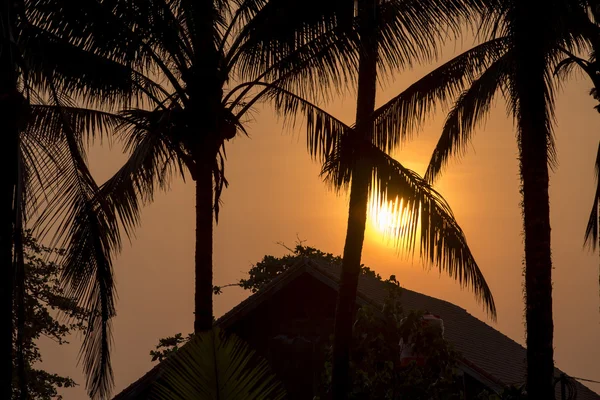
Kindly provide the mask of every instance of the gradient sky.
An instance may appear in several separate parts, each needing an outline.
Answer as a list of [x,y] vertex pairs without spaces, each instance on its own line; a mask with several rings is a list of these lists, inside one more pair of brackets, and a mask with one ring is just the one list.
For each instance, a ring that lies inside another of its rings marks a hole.
[[[517,149],[512,118],[507,116],[504,102],[499,97],[486,124],[479,129],[465,158],[452,162],[437,187],[449,202],[494,295],[498,309],[498,323],[489,321],[471,293],[435,270],[425,271],[418,259],[399,257],[371,220],[368,224],[362,262],[385,277],[394,273],[402,286],[455,303],[521,344],[525,342],[522,265],[523,253]],[[298,236],[311,246],[337,254],[342,253],[347,219],[348,197],[331,192],[319,178],[319,165],[310,161],[305,149],[303,130],[286,131],[266,105],[259,110],[249,128],[250,138],[236,138],[228,147],[226,174],[231,186],[224,192],[220,222],[215,231],[214,260],[214,281],[217,285],[235,282],[266,254],[282,255],[287,252],[277,241],[293,246]],[[551,209],[554,293],[555,365],[572,376],[600,380],[600,326],[598,274],[599,257],[582,248],[583,235],[594,192],[593,168],[598,142],[600,115],[592,108],[595,104],[588,94],[590,85],[581,75],[565,84],[558,96],[556,133],[559,166],[551,175]],[[174,180],[171,191],[157,195],[154,203],[143,211],[141,227],[131,245],[126,244],[115,266],[118,295],[118,315],[114,321],[113,365],[115,374],[115,394],[140,377],[152,367],[149,354],[160,338],[193,329],[194,190],[192,181]],[[41,343],[46,369],[71,376],[83,386],[63,391],[66,400],[84,399],[84,379],[76,365],[79,339],[74,337],[71,345],[59,347],[48,341]],[[445,110],[439,110],[424,130],[394,156],[406,166],[423,174],[440,131]],[[98,181],[104,181],[123,161],[118,148],[97,147],[92,154],[92,166]],[[378,90],[378,104],[382,104],[433,67],[425,66],[396,75]],[[249,295],[237,287],[227,289],[215,299],[215,315],[219,317]],[[347,124],[354,121],[355,97],[349,94],[324,107]],[[589,386],[600,393],[600,384]],[[449,47],[447,56],[457,52]]]

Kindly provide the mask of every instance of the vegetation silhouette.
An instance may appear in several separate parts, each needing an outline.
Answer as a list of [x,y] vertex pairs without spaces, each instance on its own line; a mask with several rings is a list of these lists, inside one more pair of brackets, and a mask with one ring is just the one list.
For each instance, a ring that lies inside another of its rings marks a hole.
[[[388,292],[383,308],[368,306],[361,307],[355,316],[352,341],[351,382],[348,395],[354,399],[374,398],[381,399],[395,399],[399,396],[414,399],[452,399],[461,397],[461,380],[456,374],[458,355],[436,330],[424,327],[420,319],[423,312],[405,312],[402,306],[402,291],[393,275],[386,281],[367,266],[361,266],[361,275],[371,277],[386,283]],[[248,277],[231,284],[215,287],[215,292],[220,294],[224,287],[239,286],[256,294],[274,279],[304,259],[341,265],[342,257],[307,246],[300,240],[292,249],[282,244],[290,252],[280,257],[265,255],[262,260],[253,265],[248,272]],[[332,393],[331,374],[332,343],[331,338],[317,345],[323,354],[322,374],[315,388],[319,398],[328,399]],[[184,337],[180,332],[173,336],[160,339],[156,349],[150,352],[153,362],[167,360],[182,349],[193,338],[193,334]],[[424,366],[411,365],[400,368],[402,349],[409,342],[415,346],[414,350],[427,359]]]
[[[47,116],[45,122],[67,120],[75,132],[84,132],[93,137],[109,132],[117,135],[130,155],[126,163],[89,198],[70,210],[76,223],[69,233],[71,240],[67,250],[67,261],[84,266],[86,258],[93,258],[87,247],[103,256],[103,269],[80,269],[65,275],[65,284],[81,303],[98,310],[83,349],[89,396],[108,397],[113,383],[110,361],[110,320],[115,314],[111,260],[120,243],[120,228],[129,238],[140,221],[141,206],[151,201],[157,187],[167,189],[174,174],[189,174],[196,185],[195,332],[212,328],[212,260],[213,220],[218,218],[220,193],[227,184],[224,173],[226,142],[244,133],[247,115],[258,101],[290,96],[290,90],[320,99],[326,86],[342,86],[346,75],[340,66],[355,64],[349,36],[352,14],[341,15],[336,2],[318,3],[319,7],[309,7],[307,2],[248,0],[193,2],[174,0],[97,0],[44,2],[44,7],[36,11],[44,29],[56,34],[60,47],[53,42],[47,47],[58,51],[66,47],[79,63],[95,69],[67,88],[82,83],[83,107],[61,103],[60,112]],[[82,224],[96,214],[108,216],[90,228]],[[51,66],[62,73],[74,72],[59,64]]]
[[266,361],[255,354],[246,343],[234,335],[226,333],[217,328],[194,335],[183,348],[174,353],[164,361],[164,368],[160,378],[153,385],[150,398],[163,400],[178,399],[184,400],[188,399],[275,400],[285,398],[285,393],[281,384],[277,382]]
[[[479,300],[483,301],[490,314],[495,317],[495,307],[491,293],[445,200],[414,172],[407,169],[389,156],[388,152],[397,147],[407,138],[407,134],[416,125],[412,118],[421,119],[424,109],[418,108],[418,100],[406,107],[404,114],[395,112],[393,101],[375,111],[375,100],[378,69],[382,60],[392,60],[391,66],[405,66],[422,57],[432,56],[436,42],[444,36],[446,26],[458,30],[461,21],[482,4],[478,1],[430,2],[425,6],[421,3],[385,2],[374,0],[360,0],[355,3],[360,53],[358,67],[356,124],[351,128],[322,111],[321,124],[308,123],[308,129],[322,130],[326,137],[322,174],[327,182],[338,191],[349,190],[350,195],[348,223],[344,248],[342,274],[338,296],[334,339],[332,385],[334,399],[346,399],[348,394],[350,347],[352,334],[353,312],[363,245],[369,194],[375,193],[380,202],[402,198],[402,207],[397,214],[399,223],[406,219],[405,228],[393,233],[404,238],[396,242],[400,249],[414,251],[418,241],[420,255],[457,280],[462,285],[472,288]],[[409,14],[416,18],[408,20],[402,17]],[[309,152],[315,153],[309,142]]]
[[[15,331],[19,321],[14,322],[14,337],[22,333],[22,338],[18,343],[22,348],[17,348],[17,342],[13,343],[13,368],[16,372],[21,367],[16,364],[19,359],[16,355],[22,352],[23,371],[13,375],[13,391],[11,399],[15,400],[25,398],[36,400],[50,400],[58,398],[58,388],[71,388],[78,385],[72,378],[47,371],[41,368],[43,355],[38,343],[40,337],[46,337],[61,345],[68,344],[69,336],[75,333],[82,333],[86,331],[87,310],[80,307],[70,298],[66,297],[60,283],[61,267],[58,263],[48,260],[63,253],[62,249],[53,249],[39,244],[32,235],[31,231],[25,231],[23,236],[24,256],[24,296],[23,300],[24,310],[23,326],[20,332]],[[57,311],[68,316],[69,320],[65,321],[57,316]],[[16,313],[12,318],[17,319]]]
[[[442,133],[432,157],[425,177],[432,184],[451,156],[462,154],[478,124],[485,117],[497,92],[501,92],[507,100],[509,112],[514,116],[517,127],[525,246],[525,291],[528,363],[527,386],[531,398],[550,398],[554,397],[553,380],[554,369],[553,356],[553,338],[550,223],[548,190],[549,184],[549,166],[555,165],[555,151],[552,131],[556,82],[553,78],[553,70],[559,63],[564,50],[573,51],[586,45],[588,30],[588,2],[555,0],[539,3],[539,7],[530,2],[499,2],[482,15],[481,32],[491,40],[456,58],[451,64],[463,65],[467,73],[467,89],[459,96],[447,117]],[[534,29],[531,24],[533,20],[546,22]]]
[[[53,230],[52,243],[66,250],[60,275],[64,281],[78,280],[82,273],[91,276],[105,276],[99,287],[112,285],[109,253],[120,245],[119,232],[111,222],[110,211],[101,206],[89,207],[98,190],[86,164],[85,147],[86,137],[71,125],[67,110],[72,102],[65,92],[75,97],[86,95],[94,90],[93,76],[97,66],[84,63],[72,63],[73,58],[80,60],[80,53],[58,36],[59,30],[47,29],[48,22],[60,18],[60,10],[56,2],[48,0],[31,0],[15,1],[3,0],[0,4],[1,47],[0,56],[0,98],[4,137],[1,155],[5,167],[0,182],[0,263],[3,273],[0,283],[0,370],[5,371],[0,377],[0,398],[11,398],[13,375],[17,374],[22,399],[26,394],[26,328],[27,322],[25,268],[25,228],[31,226],[36,237],[43,238]],[[65,287],[64,294],[67,298],[88,296],[95,301],[77,302],[88,311],[88,329],[85,333],[83,359],[87,366],[89,360],[87,349],[106,342],[105,326],[97,323],[100,315],[112,315],[112,291],[89,288],[80,291]],[[105,229],[109,238],[108,242],[98,243],[96,231],[100,229]],[[12,354],[13,344],[16,348],[17,369],[13,371]],[[13,340],[14,323],[17,331]]]
[[[560,74],[577,64],[590,75],[598,97],[596,53],[587,61],[575,56],[581,49],[598,48],[597,0],[472,0],[358,1],[220,0],[197,2],[186,0],[0,0],[0,103],[5,135],[2,158],[7,166],[0,181],[0,264],[4,269],[0,285],[0,371],[13,371],[12,352],[16,342],[19,383],[24,386],[26,307],[24,232],[31,215],[40,238],[52,233],[54,242],[65,248],[61,278],[65,295],[89,313],[81,355],[90,397],[108,398],[113,378],[110,362],[111,320],[116,313],[112,260],[121,247],[121,229],[128,237],[139,223],[141,206],[151,201],[157,187],[167,189],[173,175],[189,173],[196,186],[195,333],[212,328],[212,256],[213,224],[219,216],[219,198],[227,183],[224,172],[226,142],[244,133],[247,115],[259,101],[268,100],[285,118],[305,120],[309,155],[323,164],[322,178],[337,191],[350,190],[350,204],[335,328],[332,382],[335,399],[347,398],[354,301],[361,262],[368,199],[371,194],[381,203],[400,198],[398,218],[409,222],[396,232],[398,249],[413,252],[419,247],[419,255],[474,291],[493,318],[496,312],[493,297],[444,198],[431,187],[450,157],[461,153],[498,92],[502,92],[516,121],[523,201],[528,372],[528,393],[533,399],[553,396],[553,337],[548,172],[555,160],[553,135],[554,95]],[[376,85],[380,75],[433,57],[447,32],[458,33],[462,23],[478,15],[483,43],[443,65],[376,110]],[[446,103],[456,97],[424,180],[388,155],[409,138],[438,102]],[[95,183],[87,165],[85,151],[87,140],[116,133],[131,155],[123,167],[101,187]],[[358,93],[355,125],[344,124],[317,106],[331,88],[341,90],[355,80]],[[598,241],[599,183],[585,237],[592,248]],[[13,394],[12,374],[0,374],[0,397],[9,398]],[[600,172],[600,146],[595,168]]]

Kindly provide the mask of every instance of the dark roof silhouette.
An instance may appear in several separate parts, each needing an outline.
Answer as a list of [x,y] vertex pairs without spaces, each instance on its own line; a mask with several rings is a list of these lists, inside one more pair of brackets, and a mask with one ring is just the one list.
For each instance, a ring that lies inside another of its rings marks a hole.
[[[472,315],[462,308],[446,301],[425,295],[403,288],[401,298],[404,310],[418,310],[430,312],[441,317],[444,322],[444,335],[463,356],[463,369],[494,390],[499,390],[504,386],[514,385],[518,386],[524,383],[526,374],[526,349],[516,342]],[[274,279],[257,293],[249,297],[217,320],[216,324],[225,329],[251,312],[275,293],[302,274],[309,274],[337,291],[341,269],[339,265],[325,263],[310,259],[303,259]],[[361,305],[370,304],[376,306],[382,306],[387,293],[386,285],[390,284],[374,277],[361,275],[359,281],[357,304]],[[151,384],[162,372],[160,363],[141,378],[116,396],[114,400],[134,399],[147,393]],[[600,400],[600,396],[577,381],[577,400]],[[555,368],[555,376],[559,376],[562,372]],[[557,384],[557,398],[560,398],[559,388]]]

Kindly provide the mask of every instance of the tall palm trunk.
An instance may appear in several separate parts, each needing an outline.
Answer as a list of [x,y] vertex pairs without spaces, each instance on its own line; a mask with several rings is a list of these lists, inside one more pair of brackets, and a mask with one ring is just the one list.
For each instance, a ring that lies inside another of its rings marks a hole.
[[198,333],[211,329],[213,321],[213,304],[212,300],[213,288],[212,254],[213,250],[213,182],[212,169],[209,157],[197,158],[196,163],[196,233],[195,256],[195,309],[194,332]]
[[529,398],[536,399],[554,399],[553,376],[554,372],[553,353],[552,285],[551,238],[549,199],[549,155],[550,121],[547,113],[545,73],[546,69],[546,61],[544,43],[546,30],[531,28],[531,21],[546,20],[537,13],[546,5],[521,1],[515,22],[515,43],[519,64],[515,71],[515,87],[518,104],[517,114],[520,139],[520,168],[522,184],[525,243],[525,283],[527,339],[527,387]]
[[213,228],[214,192],[212,166],[219,150],[214,137],[218,135],[217,118],[222,92],[218,77],[219,69],[219,58],[214,39],[214,23],[217,14],[213,0],[201,0],[197,1],[186,1],[185,8],[190,13],[187,17],[194,51],[193,66],[184,78],[191,100],[189,107],[191,120],[191,126],[195,126],[191,138],[194,144],[193,152],[196,176],[196,234],[195,257],[195,311],[194,330],[196,334],[211,329],[213,322],[213,266],[212,262],[213,248]]
[[349,372],[350,352],[355,304],[367,216],[368,196],[371,173],[370,166],[364,155],[360,145],[370,137],[370,118],[375,108],[377,73],[378,43],[374,37],[375,27],[376,0],[363,0],[358,2],[361,40],[362,49],[359,62],[356,125],[352,144],[355,157],[355,164],[352,173],[347,231],[343,256],[342,271],[336,308],[334,334],[332,386],[334,400],[346,399],[349,391]]
[[12,395],[12,351],[13,317],[12,311],[14,271],[12,259],[12,240],[14,216],[14,198],[16,186],[18,151],[18,123],[15,112],[18,104],[16,73],[12,55],[13,50],[11,44],[12,35],[11,0],[2,0],[0,7],[1,34],[0,53],[0,109],[2,145],[0,151],[4,166],[0,181],[0,266],[1,270],[0,277],[0,372],[0,399],[10,399]]

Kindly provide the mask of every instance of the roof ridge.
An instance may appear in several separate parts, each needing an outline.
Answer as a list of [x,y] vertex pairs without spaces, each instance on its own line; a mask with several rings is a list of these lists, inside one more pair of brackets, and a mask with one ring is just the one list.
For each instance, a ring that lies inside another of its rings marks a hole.
[[[431,296],[408,288],[400,284],[400,288],[404,291],[406,291],[441,302],[445,303],[450,306],[466,312],[470,315],[475,317],[464,308],[460,306],[443,299]],[[315,267],[321,271],[326,273],[329,271],[323,271],[322,268],[323,268],[322,264],[334,267],[339,268],[343,267],[339,264],[331,262],[326,262],[312,258],[306,257],[310,263],[314,264],[308,266]],[[375,281],[383,284],[387,283],[385,280],[375,277],[363,274],[359,275],[359,279],[366,279]],[[378,273],[376,271],[372,270],[373,272]],[[336,279],[340,279],[337,276]]]

